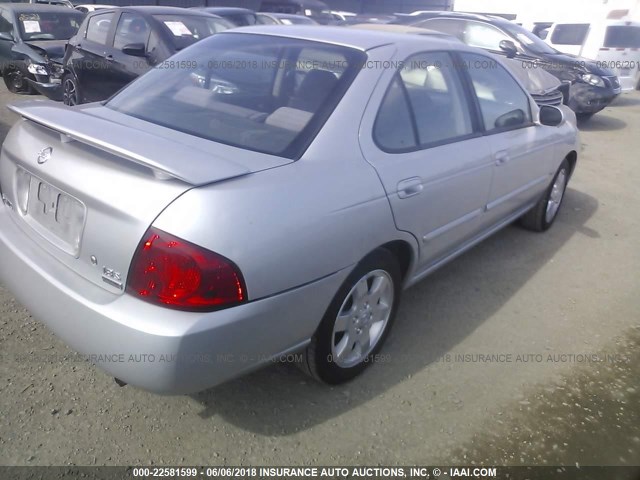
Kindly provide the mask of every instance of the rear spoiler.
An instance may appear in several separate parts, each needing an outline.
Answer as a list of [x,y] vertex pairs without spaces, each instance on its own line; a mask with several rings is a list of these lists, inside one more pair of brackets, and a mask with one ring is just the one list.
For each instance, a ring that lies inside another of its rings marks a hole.
[[213,153],[188,145],[86,113],[81,110],[48,101],[33,100],[7,106],[8,109],[30,121],[60,133],[62,142],[77,141],[151,169],[156,178],[161,179],[175,178],[194,186],[198,186],[251,173],[251,169],[246,166],[221,158]]

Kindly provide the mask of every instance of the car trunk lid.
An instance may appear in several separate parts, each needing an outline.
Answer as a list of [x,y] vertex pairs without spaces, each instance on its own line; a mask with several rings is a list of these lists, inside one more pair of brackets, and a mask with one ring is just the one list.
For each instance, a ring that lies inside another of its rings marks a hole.
[[[9,107],[24,118],[7,135],[0,158],[0,189],[5,204],[14,210],[13,217],[27,235],[72,270],[93,283],[116,294],[123,291],[130,262],[139,241],[157,216],[174,200],[184,192],[195,187],[238,177],[289,163],[288,159],[239,150],[153,125],[95,105],[74,109],[48,102],[33,101]],[[233,149],[242,162],[228,159]],[[194,212],[194,218],[185,218],[185,222],[192,221],[204,212]]]

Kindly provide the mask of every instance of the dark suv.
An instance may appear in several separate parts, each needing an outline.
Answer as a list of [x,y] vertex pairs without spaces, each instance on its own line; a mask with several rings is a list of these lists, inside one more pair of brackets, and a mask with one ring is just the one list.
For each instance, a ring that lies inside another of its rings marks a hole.
[[585,119],[602,110],[621,92],[620,85],[617,78],[612,71],[599,67],[595,61],[559,52],[548,45],[535,35],[515,23],[499,17],[453,12],[429,12],[416,16],[411,25],[447,33],[456,37],[467,44],[520,59],[524,68],[536,69],[541,68],[556,76],[560,81],[569,83],[569,107],[576,112],[577,117]]
[[[62,82],[63,102],[70,105],[106,99],[133,80],[164,61],[178,51],[212,34],[231,28],[231,24],[222,18],[203,12],[175,7],[141,6],[98,10],[88,15],[75,36],[70,39],[64,58],[64,76]],[[188,64],[177,68],[192,68]]]

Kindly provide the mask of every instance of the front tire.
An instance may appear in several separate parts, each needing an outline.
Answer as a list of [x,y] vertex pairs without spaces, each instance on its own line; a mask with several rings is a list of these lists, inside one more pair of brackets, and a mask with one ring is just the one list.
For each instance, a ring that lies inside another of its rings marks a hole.
[[14,93],[31,94],[31,88],[23,74],[19,69],[15,68],[10,68],[4,71],[3,76],[4,81],[7,88],[10,92]]
[[400,297],[402,277],[398,262],[392,253],[382,248],[374,251],[359,263],[343,284],[332,301],[308,347],[305,352],[302,367],[305,371],[317,379],[329,384],[340,384],[355,378],[373,361],[375,355],[381,348],[389,332],[396,313]]
[[567,185],[571,172],[569,162],[564,159],[555,175],[553,180],[542,197],[535,206],[520,219],[521,225],[529,230],[541,232],[549,229],[555,220],[562,204]]

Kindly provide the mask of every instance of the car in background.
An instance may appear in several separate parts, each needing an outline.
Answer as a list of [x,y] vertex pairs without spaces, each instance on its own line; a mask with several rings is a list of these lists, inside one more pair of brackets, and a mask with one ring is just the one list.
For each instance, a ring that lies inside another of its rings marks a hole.
[[79,11],[83,13],[88,13],[104,9],[110,9],[114,8],[114,5],[94,4],[82,4],[80,5],[76,5],[74,8]]
[[190,10],[194,10],[206,12],[223,18],[230,22],[236,27],[249,26],[257,24],[256,12],[250,9],[235,7],[191,7]]
[[256,15],[258,24],[267,25],[274,25],[278,24],[283,25],[318,25],[318,23],[310,17],[299,15],[276,13],[268,13],[258,12]]
[[[541,69],[528,69],[520,60],[512,58],[505,58],[505,54],[494,54],[499,56],[502,62],[522,84],[539,106],[548,105],[559,107],[568,104],[568,85],[561,82],[554,76]],[[460,43],[459,39],[443,32],[401,24],[364,24],[350,25],[350,28],[362,29],[382,32],[403,33],[433,37],[437,37]],[[576,120],[575,115],[569,108],[564,108],[564,113],[568,120],[575,124]]]
[[640,22],[621,19],[584,22],[565,22],[555,23],[550,26],[547,35],[544,40],[552,47],[567,54],[593,59],[599,65],[612,70],[618,78],[622,92],[640,88]]
[[[227,20],[204,12],[176,7],[139,6],[99,10],[88,14],[77,35],[70,39],[63,62],[64,75],[61,89],[56,92],[67,106],[106,99],[130,82],[154,67],[164,63],[173,54],[209,36],[234,27]],[[193,65],[181,65],[188,70]]]
[[25,3],[37,4],[57,6],[61,6],[69,8],[75,8],[70,0],[29,0]]
[[328,12],[332,16],[335,21],[340,22],[346,22],[350,20],[350,19],[354,19],[357,15],[357,13],[348,11],[340,11],[332,10]]
[[569,107],[575,112],[579,119],[586,119],[605,108],[621,93],[619,81],[615,74],[609,69],[601,67],[597,62],[580,57],[561,53],[547,44],[531,32],[516,24],[503,18],[483,15],[453,12],[434,12],[417,15],[412,25],[448,33],[460,39],[466,44],[497,53],[505,53],[509,56],[522,60],[527,68],[536,69],[543,69],[557,77],[560,81],[569,83]]
[[320,24],[335,24],[339,22],[332,14],[327,4],[319,0],[261,0],[259,12],[272,13],[280,13],[307,16],[313,19]]
[[[402,291],[515,220],[537,232],[548,230],[556,219],[580,151],[578,132],[555,106],[538,107],[517,79],[491,54],[450,40],[334,27],[260,26],[224,31],[175,54],[173,68],[155,68],[105,102],[69,108],[50,102],[33,102],[9,107],[22,118],[7,135],[0,156],[0,251],[0,282],[38,319],[76,350],[99,357],[95,363],[121,381],[155,392],[179,394],[202,390],[301,350],[301,366],[317,379],[333,385],[353,379],[374,362],[394,322]],[[251,75],[236,66],[247,61],[259,66]],[[140,362],[140,352],[157,360]],[[485,62],[495,62],[495,68],[481,68]],[[470,68],[455,68],[462,61]]]
[[14,93],[38,93],[47,94],[50,90],[59,88],[63,72],[61,65],[66,43],[78,30],[84,18],[83,14],[75,10],[64,7],[25,3],[0,3],[0,73],[8,90]]

